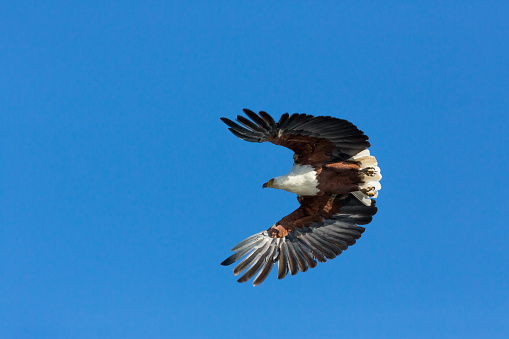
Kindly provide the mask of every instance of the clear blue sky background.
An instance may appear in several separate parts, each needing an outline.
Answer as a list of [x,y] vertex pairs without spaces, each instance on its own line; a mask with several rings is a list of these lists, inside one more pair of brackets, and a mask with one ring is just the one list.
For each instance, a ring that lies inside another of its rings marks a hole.
[[[0,338],[300,338],[505,338],[509,337],[508,199],[509,5],[503,2],[459,1],[384,2],[242,2],[192,1],[187,3],[90,1],[84,2],[3,1],[0,8]],[[368,134],[384,176],[378,203],[379,211],[359,242],[335,260],[279,282],[273,274],[259,287],[237,283],[230,268],[218,265],[238,241],[266,228],[298,206],[294,195],[281,191],[260,189],[263,182],[290,170],[291,151],[268,144],[250,144],[233,137],[218,117],[235,117],[245,107],[278,115],[288,111],[334,116],[350,120]]]

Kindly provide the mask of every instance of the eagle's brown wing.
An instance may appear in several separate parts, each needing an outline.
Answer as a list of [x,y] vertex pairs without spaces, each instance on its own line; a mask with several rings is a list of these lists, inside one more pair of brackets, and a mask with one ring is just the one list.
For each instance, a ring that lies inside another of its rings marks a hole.
[[228,125],[231,132],[238,137],[249,142],[263,142],[268,141],[289,148],[295,152],[295,162],[302,165],[321,163],[331,160],[345,160],[369,147],[368,137],[354,125],[346,120],[325,116],[315,117],[311,115],[294,113],[290,117],[288,113],[283,114],[277,123],[268,113],[262,111],[257,114],[245,108],[244,112],[251,120],[239,115],[237,120],[242,126],[224,117],[220,119]]
[[[224,261],[222,265],[229,265],[245,257],[234,269],[234,274],[237,275],[248,269],[237,281],[246,282],[256,274],[253,285],[258,285],[263,282],[270,272],[277,261],[278,265],[278,279],[284,278],[288,272],[292,275],[297,274],[299,270],[303,272],[318,265],[316,261],[322,262],[334,258],[356,242],[361,236],[365,229],[357,225],[368,224],[377,210],[374,199],[371,206],[367,206],[349,194],[341,196],[328,196],[331,200],[327,203],[318,203],[322,208],[313,208],[313,204],[324,197],[306,197],[306,199],[299,199],[301,207],[288,216],[282,219],[279,223],[295,223],[289,232],[278,237],[269,234],[273,228],[254,235],[244,240],[232,249],[235,253]],[[298,221],[308,217],[317,221],[307,222],[303,224]]]

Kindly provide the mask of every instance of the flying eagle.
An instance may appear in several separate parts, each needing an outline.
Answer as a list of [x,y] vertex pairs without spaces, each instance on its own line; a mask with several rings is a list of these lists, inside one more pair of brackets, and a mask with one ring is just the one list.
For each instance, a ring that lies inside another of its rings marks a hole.
[[233,134],[243,140],[251,142],[269,142],[289,148],[294,152],[294,165],[288,174],[271,179],[262,186],[285,190],[296,194],[300,207],[267,229],[244,240],[232,249],[235,253],[221,263],[229,265],[245,257],[234,269],[234,274],[238,275],[248,268],[246,272],[237,281],[246,282],[258,272],[253,282],[254,287],[263,282],[277,261],[278,265],[277,279],[282,279],[289,273],[294,276],[299,270],[304,272],[322,262],[336,257],[359,239],[366,228],[357,225],[368,224],[377,210],[375,200],[381,187],[379,182],[381,175],[376,158],[370,155],[368,137],[354,125],[348,121],[328,116],[315,116],[304,114],[283,114],[277,123],[268,113],[262,111],[257,114],[245,108],[244,112],[251,120],[237,115],[237,120],[242,126],[226,118],[221,118]]

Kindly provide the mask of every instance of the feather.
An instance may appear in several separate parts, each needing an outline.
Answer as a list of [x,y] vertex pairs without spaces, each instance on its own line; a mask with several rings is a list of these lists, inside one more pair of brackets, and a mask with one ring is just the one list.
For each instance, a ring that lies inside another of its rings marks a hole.
[[331,251],[337,256],[337,255],[341,254],[342,250],[342,249],[335,245],[331,242],[325,237],[320,236],[317,232],[314,232],[311,236],[318,242],[326,248]]
[[270,127],[273,131],[276,127],[276,123],[272,117],[267,113],[264,111],[260,111],[259,114],[265,121]]
[[336,256],[336,254],[326,246],[317,240],[313,235],[314,234],[309,234],[306,236],[306,240],[307,240],[311,243],[328,259],[334,259]]
[[372,206],[355,205],[353,206],[342,206],[341,210],[341,214],[349,215],[367,215],[372,216],[377,209],[374,205]]
[[368,136],[364,135],[360,135],[347,137],[340,135],[342,136],[331,136],[339,142],[352,143],[368,143],[369,145],[369,142],[367,142],[368,138]]
[[306,272],[308,269],[308,267],[307,262],[302,253],[299,246],[295,243],[292,243],[293,248],[295,252],[299,268],[302,272]]
[[354,196],[361,202],[366,206],[371,206],[372,200],[366,195],[359,191],[355,191],[355,192],[350,193]]
[[298,265],[296,255],[293,248],[292,242],[287,242],[288,251],[289,267],[291,276],[292,275],[294,275],[298,273]]
[[236,246],[237,249],[234,251],[241,251],[245,249],[246,248],[257,248],[264,240],[264,238],[262,237],[256,237],[258,238],[254,238],[250,241],[241,246],[240,247]]
[[343,251],[348,249],[348,244],[345,242],[333,236],[327,238],[327,241],[333,244],[340,250],[338,254],[337,252],[336,255],[340,255],[342,252]]
[[299,240],[303,242],[311,252],[316,260],[323,263],[327,261],[327,260],[319,249],[318,249],[312,244],[311,244],[305,236],[301,236],[303,237],[299,237]]
[[230,265],[238,260],[248,253],[254,249],[251,247],[246,247],[232,255],[221,263],[221,265],[226,266]]
[[284,129],[285,125],[289,118],[289,114],[288,113],[284,113],[286,114],[283,114],[277,124],[278,127],[282,129],[283,127]]
[[265,263],[268,257],[268,251],[264,251],[258,256],[253,264],[238,280],[239,283],[245,282],[252,278],[261,268],[264,263]]
[[248,109],[243,109],[244,113],[251,119],[261,128],[268,133],[270,131],[270,127],[268,125],[262,118],[252,111]]
[[262,283],[267,277],[270,273],[275,262],[272,259],[272,257],[276,248],[272,246],[270,251],[269,252],[265,261],[264,267],[263,267],[255,278],[253,282],[253,286],[256,286]]
[[270,244],[270,240],[265,238],[265,242],[263,246],[258,248],[250,254],[234,268],[234,275],[238,275],[240,273],[255,261],[260,255],[266,251]]
[[240,126],[234,122],[226,118],[221,118],[221,120],[231,128],[239,133],[249,137],[263,136],[263,134],[258,132],[255,132],[251,130],[249,130]]
[[351,246],[355,244],[356,242],[355,238],[352,237],[348,235],[342,233],[336,232],[335,236],[334,237],[339,240],[346,242],[348,246]]
[[318,127],[319,126],[325,126],[329,125],[327,123],[329,119],[330,121],[330,117],[318,116],[319,117],[314,117],[311,119],[307,121],[300,126],[301,128],[305,128],[309,130],[312,130]]
[[354,236],[355,237],[360,237],[360,236],[365,230],[365,228],[360,226],[354,225],[353,223],[349,225],[345,225],[341,226],[342,232],[342,233]]
[[320,231],[327,235],[326,236],[328,241],[333,243],[338,247],[343,250],[345,250],[348,248],[348,244],[335,235],[337,234],[335,233],[330,230],[326,228],[324,228]]
[[313,119],[314,117],[310,115],[304,114],[299,114],[295,122],[296,126],[292,128],[303,130],[301,126],[305,123]]
[[371,222],[372,220],[372,216],[356,215],[352,216],[352,218],[353,219],[354,219],[356,224],[361,225],[365,225]]
[[308,129],[315,131],[319,131],[326,128],[330,127],[334,120],[335,119],[329,116],[324,116],[322,117],[316,117],[311,121],[310,121],[304,126]]
[[229,128],[230,132],[232,132],[234,135],[243,140],[251,142],[260,142],[260,139],[252,137],[249,137],[242,134],[238,132],[231,128]]
[[261,128],[257,125],[248,119],[240,115],[237,116],[237,121],[254,131],[264,133],[262,134],[266,134],[266,131]]
[[291,130],[295,124],[295,120],[299,117],[299,114],[297,113],[295,113],[291,115],[286,122],[285,126],[284,127],[285,130]]
[[231,251],[236,251],[247,244],[255,241],[258,239],[262,239],[263,233],[264,232],[259,232],[261,233],[257,233],[245,239],[236,245]]
[[280,255],[278,269],[278,273],[277,277],[278,279],[282,279],[287,276],[288,270],[288,249],[285,241],[284,239],[280,246]]
[[293,243],[295,248],[296,246],[297,248],[298,246],[307,262],[308,267],[313,268],[317,266],[317,262],[313,259],[313,256],[309,249],[302,243],[298,240]]

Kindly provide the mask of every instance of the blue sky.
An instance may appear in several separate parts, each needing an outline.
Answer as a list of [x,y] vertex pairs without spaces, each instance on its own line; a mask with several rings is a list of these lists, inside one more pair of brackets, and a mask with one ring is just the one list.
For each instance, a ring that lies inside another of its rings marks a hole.
[[[30,2],[5,1],[0,9],[0,338],[300,338],[319,337],[350,338],[505,338],[509,336],[509,283],[507,205],[509,74],[509,5],[502,2],[364,2],[186,2]],[[330,115],[350,120],[368,135],[384,176],[378,203],[379,211],[358,243],[339,257],[312,270],[278,281],[273,273],[260,287],[237,283],[230,268],[218,265],[237,242],[266,228],[298,206],[294,195],[279,190],[261,189],[261,184],[290,170],[291,151],[269,144],[249,144],[232,136],[218,117],[234,118],[244,107],[266,111],[276,117],[285,112]]]

